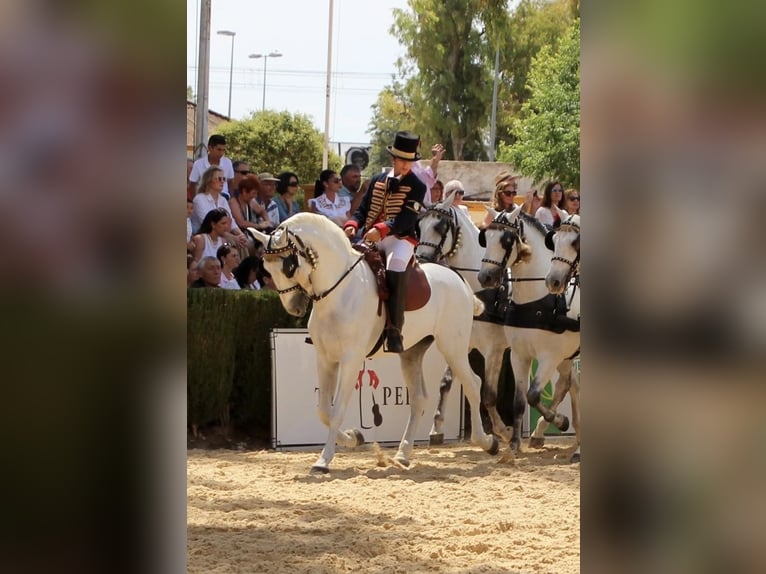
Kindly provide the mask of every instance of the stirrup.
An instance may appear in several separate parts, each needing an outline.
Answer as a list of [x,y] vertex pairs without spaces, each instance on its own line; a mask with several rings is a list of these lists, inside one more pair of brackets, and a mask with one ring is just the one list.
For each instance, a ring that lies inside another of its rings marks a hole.
[[400,331],[394,327],[387,328],[385,333],[386,337],[386,342],[384,350],[385,352],[396,353],[404,352],[402,336]]

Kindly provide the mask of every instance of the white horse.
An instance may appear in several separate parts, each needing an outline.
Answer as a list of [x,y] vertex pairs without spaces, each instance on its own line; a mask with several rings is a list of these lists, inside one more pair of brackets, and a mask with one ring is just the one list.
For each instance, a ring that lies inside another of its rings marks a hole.
[[[550,293],[557,295],[563,294],[568,286],[572,285],[575,289],[570,290],[570,297],[572,291],[579,290],[580,246],[580,218],[579,214],[573,214],[566,219],[554,233],[549,233],[546,237],[546,244],[553,252],[550,268],[544,282]],[[579,404],[580,384],[579,375],[573,373],[571,385],[569,392],[573,407],[573,424],[579,439],[580,417]],[[572,460],[579,461],[580,456],[579,443]]]
[[[452,205],[455,193],[451,193],[442,201],[430,207],[421,214],[419,221],[420,241],[415,253],[420,261],[439,262],[443,260],[453,269],[459,272],[474,292],[481,289],[477,276],[484,250],[479,244],[479,231],[464,211]],[[474,318],[470,342],[470,347],[479,351],[485,359],[485,382],[482,388],[481,398],[491,420],[493,432],[507,442],[511,440],[510,432],[497,410],[498,381],[502,366],[503,355],[509,344],[503,324],[481,318]],[[444,403],[451,386],[451,377],[447,371],[440,387],[440,399],[430,436],[442,436]],[[472,420],[472,425],[482,423]]]
[[[549,422],[564,431],[569,425],[568,418],[555,410],[571,387],[572,359],[579,354],[580,343],[579,324],[579,289],[573,293],[568,310],[560,309],[543,282],[551,263],[551,253],[546,247],[545,241],[548,229],[536,219],[524,213],[518,207],[511,212],[493,212],[494,220],[486,230],[486,250],[478,280],[485,287],[497,284],[506,268],[510,268],[513,285],[511,314],[513,325],[509,327],[512,352],[511,359],[516,385],[512,447],[517,446],[520,441],[521,419],[525,411],[527,401],[541,413],[544,421],[539,423],[530,440],[530,446],[542,446],[544,439],[543,431]],[[550,409],[540,401],[543,385],[552,378],[556,370],[560,373],[554,393],[554,399]],[[575,429],[579,446],[579,404],[573,400],[573,416],[578,425]],[[530,387],[529,375],[533,359],[537,359],[538,367]]]
[[[356,446],[364,442],[361,433],[356,429],[344,431],[340,428],[361,367],[365,358],[381,338],[386,316],[377,312],[380,307],[375,275],[338,226],[323,216],[311,213],[299,213],[286,220],[271,235],[249,230],[265,246],[264,265],[274,280],[286,312],[296,316],[304,316],[311,300],[315,303],[307,326],[316,349],[319,386],[319,418],[329,429],[325,445],[311,472],[328,472],[337,444]],[[410,396],[410,416],[394,460],[405,466],[409,465],[417,425],[423,414],[426,392],[422,369],[422,358],[433,341],[461,383],[470,405],[472,419],[479,420],[480,379],[471,370],[467,357],[472,317],[482,311],[483,306],[457,274],[442,265],[424,264],[423,269],[431,288],[430,299],[418,310],[405,312],[403,334],[405,350],[400,356],[402,371]],[[472,430],[471,440],[491,454],[499,452],[497,439],[477,425]]]

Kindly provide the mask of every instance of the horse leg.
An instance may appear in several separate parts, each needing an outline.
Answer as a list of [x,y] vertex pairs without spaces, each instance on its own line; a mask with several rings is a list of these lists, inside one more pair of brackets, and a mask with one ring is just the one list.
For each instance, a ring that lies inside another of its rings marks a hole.
[[472,371],[468,359],[467,354],[458,347],[452,339],[445,340],[439,339],[437,344],[456,378],[460,381],[466,398],[469,402],[471,415],[471,441],[493,456],[498,453],[498,442],[494,435],[485,433],[481,421],[480,408],[481,378]]
[[[360,432],[356,430],[340,431],[339,427],[343,421],[347,405],[354,389],[358,371],[363,361],[347,361],[339,365],[325,360],[322,353],[317,354],[317,361],[319,384],[319,405],[318,412],[320,420],[328,427],[328,437],[320,456],[312,467],[311,472],[329,473],[329,465],[335,454],[336,443],[351,447],[361,444],[364,440]],[[334,400],[330,400],[335,390]]]
[[521,445],[522,423],[527,404],[526,399],[529,378],[529,374],[532,358],[512,349],[511,354],[511,363],[515,381],[513,432],[510,445],[513,452],[518,452]]
[[426,398],[422,368],[424,354],[433,342],[433,338],[428,337],[400,354],[400,360],[402,372],[408,390],[410,403],[410,415],[404,433],[394,460],[406,467],[410,465],[410,457],[413,447],[415,431],[424,412],[425,398]]
[[580,383],[578,374],[571,374],[570,396],[572,407],[572,422],[576,435],[576,449],[570,460],[571,463],[580,462],[580,447],[581,443],[580,426],[580,412],[579,403]]
[[448,366],[440,383],[439,396],[439,400],[435,414],[432,427],[429,434],[429,444],[434,445],[443,444],[444,438],[443,430],[444,416],[444,412],[447,398],[452,386],[453,378],[451,370]]
[[[549,408],[555,412],[564,399],[571,386],[570,372],[571,370],[571,361],[564,361],[559,367],[559,375],[555,383],[553,399]],[[542,416],[537,422],[536,427],[530,438],[529,446],[535,448],[540,448],[544,446],[545,440],[544,432],[547,428],[549,424]],[[569,422],[563,414],[565,421],[564,427],[560,430],[564,432],[569,428]]]
[[541,400],[542,388],[552,377],[556,370],[557,364],[548,357],[538,357],[538,369],[532,381],[526,396],[529,405],[536,408],[547,422],[554,424],[557,428],[562,429],[568,428],[569,422],[567,417],[558,413],[544,404]]
[[502,364],[505,348],[496,348],[491,350],[486,354],[485,361],[485,380],[482,389],[482,403],[486,409],[492,423],[492,427],[494,434],[498,436],[505,442],[509,442],[511,437],[507,427],[497,409],[497,403],[499,380],[499,376],[502,368]]

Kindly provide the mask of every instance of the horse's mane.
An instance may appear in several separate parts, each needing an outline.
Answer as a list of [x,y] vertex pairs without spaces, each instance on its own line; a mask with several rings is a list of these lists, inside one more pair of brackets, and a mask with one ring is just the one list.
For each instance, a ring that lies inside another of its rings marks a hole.
[[[331,238],[334,242],[344,246],[349,253],[353,253],[350,241],[341,228],[335,223],[325,216],[308,212],[301,212],[292,216],[281,224],[280,227],[285,227],[295,232],[299,228],[313,228],[317,235]],[[337,245],[332,248],[339,248]]]
[[523,219],[525,223],[532,226],[544,237],[550,230],[547,226],[533,216],[525,212],[519,211],[519,216]]

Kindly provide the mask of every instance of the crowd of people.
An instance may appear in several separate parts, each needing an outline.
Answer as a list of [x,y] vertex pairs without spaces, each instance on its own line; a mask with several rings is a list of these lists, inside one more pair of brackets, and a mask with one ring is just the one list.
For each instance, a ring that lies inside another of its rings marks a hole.
[[[207,153],[195,161],[187,160],[187,286],[232,289],[275,289],[274,284],[262,261],[263,246],[244,230],[250,228],[269,233],[285,220],[304,210],[297,196],[300,190],[300,180],[294,172],[286,171],[276,176],[268,172],[254,173],[246,160],[233,161],[226,156],[226,141],[223,135],[211,135],[208,141]],[[308,200],[305,209],[327,217],[343,229],[352,241],[364,239],[376,243],[387,253],[390,286],[395,294],[417,241],[417,212],[452,195],[452,205],[468,213],[468,208],[463,202],[466,191],[461,181],[454,178],[445,184],[437,178],[438,166],[446,149],[440,144],[433,145],[430,164],[423,168],[419,162],[420,137],[409,132],[397,132],[393,145],[387,147],[394,167],[364,183],[359,165],[347,164],[338,173],[330,169],[323,170],[316,179],[313,198]],[[558,180],[545,184],[542,198],[534,188],[526,193],[521,209],[548,225],[556,228],[567,216],[580,211],[579,190],[567,189]],[[518,176],[503,171],[496,178],[491,206],[497,211],[513,209],[518,192]],[[402,346],[393,331],[387,343],[395,351]],[[478,227],[485,227],[491,223],[492,217],[490,212]],[[395,308],[392,316],[399,316],[398,297],[392,297]]]

